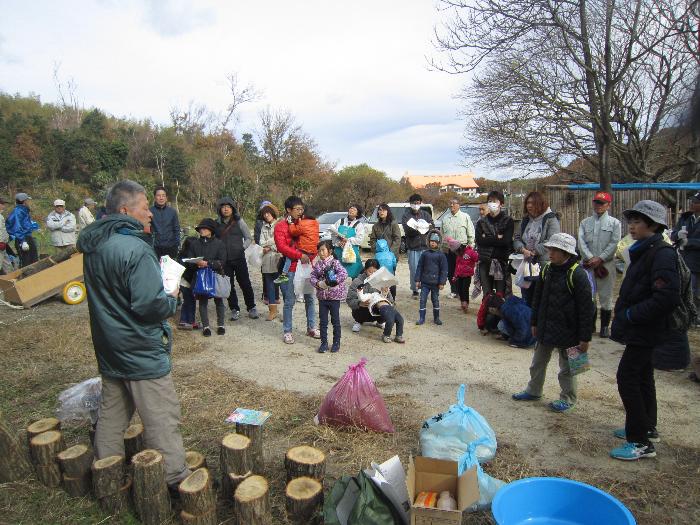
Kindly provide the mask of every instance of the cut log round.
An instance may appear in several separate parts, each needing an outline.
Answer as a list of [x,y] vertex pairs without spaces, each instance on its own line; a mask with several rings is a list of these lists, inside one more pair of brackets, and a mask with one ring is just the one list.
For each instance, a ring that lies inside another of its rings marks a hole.
[[216,508],[214,507],[207,513],[198,515],[194,515],[185,511],[181,511],[180,516],[182,523],[186,525],[217,525],[219,522],[217,516]]
[[133,473],[133,493],[136,510],[142,522],[148,525],[153,524],[158,524],[169,518],[171,511],[169,495],[165,478],[165,469],[163,456],[157,450],[147,449],[132,457]]
[[29,475],[31,468],[24,451],[15,433],[6,422],[1,413],[0,415],[0,482],[11,482],[20,480]]
[[127,464],[131,461],[132,457],[144,449],[144,427],[140,424],[133,424],[128,427],[124,436],[125,460]]
[[233,500],[235,492],[237,488],[244,480],[253,475],[251,471],[244,474],[239,475],[232,473],[228,473],[228,487],[230,487],[230,494],[224,494],[224,498],[228,500]]
[[54,463],[49,465],[35,465],[34,467],[37,478],[41,483],[48,487],[59,487],[61,483],[61,473],[58,464]]
[[38,420],[28,426],[26,430],[27,434],[27,443],[29,443],[33,437],[44,432],[61,429],[61,425],[60,421],[56,418],[51,417]]
[[55,463],[57,454],[65,449],[65,444],[61,432],[52,430],[34,436],[30,441],[30,457],[35,465],[47,466]]
[[287,516],[290,522],[301,525],[311,523],[317,520],[323,503],[323,488],[322,483],[315,479],[307,477],[300,477],[292,480],[287,484],[286,491],[286,506]]
[[125,468],[123,456],[111,456],[94,462],[91,468],[92,473],[93,489],[96,498],[100,499],[106,497],[113,496],[118,493],[125,483]]
[[325,476],[325,468],[326,458],[324,453],[320,450],[310,446],[302,445],[290,449],[286,452],[284,463],[287,474],[287,482],[298,477],[310,477],[322,482]]
[[222,489],[225,499],[231,500],[233,497],[234,488],[231,484],[230,479],[228,474],[232,473],[238,476],[242,476],[252,471],[253,464],[250,450],[251,442],[249,438],[240,434],[234,433],[230,433],[225,436],[222,441],[220,451],[220,467],[222,478]]
[[249,525],[270,525],[272,522],[270,507],[269,488],[267,480],[263,477],[258,475],[254,475],[249,477],[240,484],[235,492],[235,501],[236,513],[239,523]]
[[203,454],[195,451],[186,451],[185,458],[186,465],[192,472],[200,468],[207,468],[206,459]]
[[117,493],[107,496],[98,499],[98,503],[101,509],[110,514],[117,515],[127,511],[131,508],[132,499],[132,495],[131,491],[132,487],[132,480],[128,477],[124,484],[118,489]]
[[194,472],[180,483],[178,489],[181,499],[182,509],[195,516],[205,514],[217,505],[212,487],[209,470],[202,468],[194,471]]
[[82,477],[75,478],[65,475],[64,474],[62,484],[63,488],[68,495],[72,497],[82,497],[90,494],[92,486],[92,477],[89,469]]
[[56,457],[64,475],[73,478],[80,478],[84,476],[86,472],[89,472],[94,458],[94,455],[90,447],[84,444],[79,444],[71,447],[58,453]]
[[263,460],[263,425],[252,425],[241,423],[236,423],[236,433],[241,434],[247,437],[251,440],[251,446],[250,444],[253,464],[252,469],[254,473],[262,473],[264,465]]

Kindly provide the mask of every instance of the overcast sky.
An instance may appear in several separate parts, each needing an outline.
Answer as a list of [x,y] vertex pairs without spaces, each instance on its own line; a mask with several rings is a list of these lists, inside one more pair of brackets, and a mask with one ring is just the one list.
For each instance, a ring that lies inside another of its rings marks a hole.
[[253,83],[263,94],[259,101],[242,108],[235,134],[256,130],[259,111],[265,107],[290,111],[305,131],[315,139],[323,156],[340,167],[365,162],[397,179],[407,171],[413,174],[457,173],[466,171],[457,150],[461,142],[463,125],[458,119],[459,102],[453,98],[466,78],[428,70],[426,57],[436,54],[431,42],[434,27],[442,18],[433,0],[397,0],[341,2],[337,0],[267,0],[262,2],[182,0],[120,1],[50,1],[0,0],[0,91],[25,95],[33,91],[48,103],[58,100],[53,74],[56,63],[62,80],[74,79],[78,96],[84,107],[97,107],[118,117],[153,118],[157,123],[168,124],[170,108],[194,101],[220,113],[228,103],[226,76],[235,71],[243,83]]

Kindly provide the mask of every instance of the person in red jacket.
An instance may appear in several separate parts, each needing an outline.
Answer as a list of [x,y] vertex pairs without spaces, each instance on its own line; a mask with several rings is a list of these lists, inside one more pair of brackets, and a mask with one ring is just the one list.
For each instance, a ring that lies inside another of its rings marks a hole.
[[457,252],[453,281],[455,283],[461,303],[461,307],[464,312],[468,312],[469,304],[469,290],[479,256],[475,249],[468,245],[462,245]]
[[[292,334],[292,314],[296,299],[294,288],[294,275],[296,271],[298,262],[305,264],[310,264],[310,257],[300,250],[290,231],[290,223],[298,220],[304,214],[304,205],[302,199],[296,196],[290,196],[285,200],[286,220],[281,220],[275,225],[274,236],[277,251],[291,260],[288,275],[288,281],[280,286],[282,292],[284,304],[283,311],[283,341],[288,344],[294,344],[294,338]],[[307,335],[316,339],[320,339],[320,330],[316,328],[315,309],[315,300],[313,294],[304,294],[304,298],[307,321]]]
[[[298,249],[312,260],[317,257],[317,246],[319,242],[319,225],[314,213],[310,208],[306,207],[303,216],[294,221],[287,221],[289,224],[289,231]],[[281,285],[289,280],[288,274],[292,259],[285,257],[284,265],[279,277],[274,280],[274,283]]]

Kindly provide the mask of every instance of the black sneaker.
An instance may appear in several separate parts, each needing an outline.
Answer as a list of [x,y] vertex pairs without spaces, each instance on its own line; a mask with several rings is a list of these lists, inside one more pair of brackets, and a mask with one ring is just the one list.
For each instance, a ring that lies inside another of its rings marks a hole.
[[413,291],[412,294],[412,298],[417,300],[419,296],[419,293],[417,291]]
[[208,337],[210,337],[212,334],[211,330],[209,327],[205,327],[202,331],[203,336]]
[[337,353],[340,349],[340,343],[333,343],[331,347],[331,353]]
[[224,335],[226,332],[225,327],[223,326],[219,326],[217,329],[217,335]]
[[321,343],[321,344],[318,349],[318,353],[325,353],[328,351],[328,347],[327,343]]

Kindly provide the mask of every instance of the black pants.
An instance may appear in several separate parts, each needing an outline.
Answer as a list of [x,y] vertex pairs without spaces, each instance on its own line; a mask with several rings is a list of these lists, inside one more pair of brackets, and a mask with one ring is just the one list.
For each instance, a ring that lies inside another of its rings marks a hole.
[[383,336],[390,336],[395,323],[396,326],[396,336],[403,336],[403,331],[404,319],[394,306],[385,305],[378,308],[383,321],[386,323],[383,332]]
[[333,345],[340,345],[341,334],[340,311],[340,300],[319,300],[319,309],[320,327],[321,343],[327,345],[328,341],[327,333],[328,329],[328,317],[330,312],[331,321],[333,328]]
[[647,432],[657,426],[657,406],[654,373],[652,362],[653,347],[649,346],[627,345],[624,351],[617,370],[617,376],[618,390],[626,412],[625,432],[627,441],[635,443],[648,443]]
[[22,242],[18,240],[15,240],[15,248],[20,260],[20,268],[22,268],[38,261],[38,251],[35,239],[31,236],[27,236],[24,240],[29,246],[29,250],[24,252],[21,248]]
[[247,310],[249,311],[256,307],[253,290],[249,275],[247,264],[244,258],[232,261],[227,261],[224,267],[225,275],[229,276],[231,281],[231,292],[228,300],[228,304],[231,310],[240,311],[239,302],[234,283],[234,277],[242,292]]
[[501,261],[504,275],[504,280],[494,280],[493,276],[489,275],[491,264],[491,260],[487,261],[479,262],[479,275],[481,282],[484,295],[495,289],[496,291],[506,295],[508,291],[507,288],[507,283],[510,279],[510,273],[508,269],[508,262]]
[[461,302],[469,303],[469,291],[472,279],[470,275],[465,277],[458,277],[455,284],[457,289],[458,294]]
[[447,251],[446,255],[448,266],[448,280],[450,287],[451,293],[457,294],[458,292],[457,284],[452,282],[455,271],[457,254],[452,251]]
[[369,308],[363,307],[359,307],[359,308],[352,310],[352,316],[355,321],[359,323],[381,321],[381,317],[372,315],[369,310]]
[[176,259],[178,254],[179,249],[178,246],[155,246],[154,249],[159,260],[163,256],[168,255],[171,259]]
[[[200,317],[202,328],[209,327],[208,306],[209,298],[205,297],[198,297]],[[222,298],[214,298],[217,317],[217,326],[224,326],[225,322],[225,306]]]

